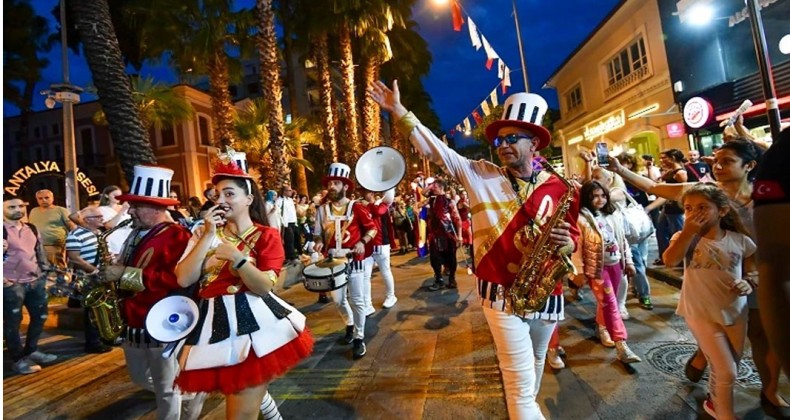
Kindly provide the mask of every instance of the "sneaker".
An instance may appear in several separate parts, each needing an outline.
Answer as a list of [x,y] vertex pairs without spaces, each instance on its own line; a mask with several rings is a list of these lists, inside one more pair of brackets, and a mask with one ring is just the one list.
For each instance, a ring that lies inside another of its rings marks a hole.
[[640,299],[640,305],[643,309],[648,310],[652,310],[654,309],[653,305],[649,296],[645,296],[641,298]]
[[396,296],[392,295],[387,297],[383,303],[383,308],[388,309],[392,307],[397,303],[398,299]]
[[557,349],[548,349],[547,360],[550,366],[554,369],[561,369],[565,368],[565,364],[561,357]]
[[640,358],[630,349],[625,341],[619,341],[614,344],[616,344],[617,356],[620,361],[624,363],[636,363],[641,362],[641,358]]
[[359,359],[366,355],[366,347],[364,342],[363,339],[354,339],[353,342],[353,348],[352,352],[353,356],[353,359]]
[[432,291],[436,291],[440,290],[444,288],[444,283],[442,282],[437,282],[439,281],[435,282],[430,286],[429,285],[428,290]]
[[626,320],[630,319],[630,315],[628,311],[625,309],[621,310],[620,309],[621,318],[622,320]]
[[715,407],[712,401],[709,396],[707,397],[703,404],[704,411],[714,419],[718,419],[717,418],[715,410]]
[[653,261],[652,265],[655,266],[664,266],[664,262],[659,258],[657,258],[657,259]]
[[375,314],[376,311],[375,308],[371,305],[366,309],[365,314],[366,317],[370,317],[371,315]]
[[51,354],[44,353],[39,351],[36,351],[26,356],[31,360],[36,363],[47,364],[45,363],[50,363],[56,360],[58,356]]
[[20,374],[30,374],[38,372],[42,370],[42,367],[39,365],[34,363],[26,357],[24,357],[12,365],[12,370]]
[[562,346],[558,346],[557,349],[556,349],[559,356],[564,357],[566,356],[566,352]]
[[598,329],[598,336],[599,340],[604,347],[610,348],[615,347],[615,344],[607,330],[605,326],[600,326],[599,324]]
[[346,326],[346,331],[344,336],[341,341],[347,344],[351,344],[354,340],[354,326],[352,325],[350,326]]

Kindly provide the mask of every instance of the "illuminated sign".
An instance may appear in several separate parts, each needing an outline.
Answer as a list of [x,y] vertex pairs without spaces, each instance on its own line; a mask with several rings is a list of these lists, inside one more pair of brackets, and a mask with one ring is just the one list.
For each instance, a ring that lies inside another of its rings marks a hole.
[[689,127],[694,128],[700,128],[707,124],[713,112],[713,107],[708,101],[700,97],[693,97],[687,101],[684,107],[683,114],[684,120]]
[[[8,186],[4,188],[5,192],[13,196],[17,196],[17,191],[30,179],[35,176],[40,174],[49,172],[62,173],[57,163],[53,161],[40,161],[24,167],[15,172],[8,182]],[[94,195],[99,193],[96,187],[88,176],[78,169],[75,169],[76,177],[76,182],[84,188],[88,195]]]
[[570,138],[567,143],[569,144],[567,145],[572,145],[580,142],[584,140],[584,137],[582,136],[577,136]]
[[636,111],[628,115],[628,120],[630,120],[641,117],[645,116],[651,112],[658,110],[659,106],[659,103],[655,103],[642,109]]
[[625,117],[624,110],[620,109],[584,127],[584,137],[589,139],[605,134],[625,126]]
[[669,138],[679,138],[684,137],[686,133],[685,131],[685,127],[682,123],[676,122],[678,123],[671,123],[666,126],[666,130]]

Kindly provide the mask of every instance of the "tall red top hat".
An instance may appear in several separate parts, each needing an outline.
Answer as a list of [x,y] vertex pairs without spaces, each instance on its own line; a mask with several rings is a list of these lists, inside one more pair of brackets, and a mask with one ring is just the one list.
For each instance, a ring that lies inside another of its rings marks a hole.
[[228,177],[248,179],[252,180],[253,178],[248,172],[249,169],[246,157],[246,153],[236,151],[230,147],[226,147],[226,153],[221,153],[218,155],[219,161],[213,168],[214,174],[212,178],[212,182],[215,186],[223,177]]
[[333,180],[337,180],[343,182],[348,188],[348,193],[353,192],[355,186],[354,182],[350,179],[351,170],[349,166],[345,164],[336,162],[330,164],[329,168],[328,173],[322,180],[322,185],[326,188],[329,182]]
[[542,126],[542,120],[548,108],[548,105],[544,98],[536,94],[530,93],[515,93],[506,100],[504,106],[504,111],[501,119],[493,122],[488,125],[485,130],[485,134],[490,143],[497,137],[499,129],[505,127],[516,127],[526,129],[538,137],[539,141],[537,143],[536,150],[540,150],[548,146],[551,140],[551,136],[548,130]]
[[134,165],[134,179],[131,185],[130,191],[117,197],[118,201],[134,203],[143,203],[163,206],[164,207],[178,205],[180,201],[169,198],[171,182],[174,171],[164,167],[145,165]]

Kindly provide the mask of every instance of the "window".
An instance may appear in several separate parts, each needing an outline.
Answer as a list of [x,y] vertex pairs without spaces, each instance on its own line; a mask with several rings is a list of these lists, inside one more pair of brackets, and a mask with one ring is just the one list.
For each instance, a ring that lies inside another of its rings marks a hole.
[[611,59],[607,65],[607,75],[609,87],[613,85],[631,74],[647,65],[647,56],[643,37],[641,35],[639,38],[618,53]]
[[60,134],[60,128],[59,124],[55,123],[54,122],[51,126],[52,135],[55,136]]
[[582,109],[582,95],[581,86],[582,85],[578,84],[565,94],[565,98],[566,106],[568,112],[573,112]]
[[254,94],[258,94],[260,91],[259,84],[257,83],[249,83],[247,86],[248,94],[252,95]]
[[44,160],[44,151],[42,147],[35,147],[34,150],[35,161],[40,161]]
[[52,158],[55,160],[60,161],[63,157],[61,146],[57,144],[53,144],[52,147]]
[[212,145],[210,134],[209,121],[207,117],[203,116],[198,116],[199,145],[210,146]]
[[161,128],[161,146],[165,147],[172,146],[176,145],[175,135],[174,131],[172,127],[167,127],[165,128]]
[[82,150],[83,165],[87,167],[95,164],[95,154],[93,142],[93,130],[90,128],[84,128],[80,130],[80,135]]

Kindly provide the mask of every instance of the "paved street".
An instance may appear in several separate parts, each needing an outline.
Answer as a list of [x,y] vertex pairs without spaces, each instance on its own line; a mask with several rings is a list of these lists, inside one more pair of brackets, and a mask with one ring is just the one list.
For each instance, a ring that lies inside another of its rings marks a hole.
[[[473,281],[461,263],[458,290],[428,291],[431,275],[427,259],[415,259],[413,253],[393,258],[399,303],[391,310],[380,310],[384,290],[380,278],[374,275],[373,294],[378,311],[368,319],[368,355],[359,361],[351,361],[349,345],[338,343],[343,327],[333,305],[316,305],[316,296],[298,285],[280,294],[308,315],[308,323],[317,341],[313,356],[270,387],[284,418],[345,419],[495,419],[507,416],[491,338],[477,301]],[[629,343],[645,362],[628,367],[616,361],[614,349],[603,348],[593,336],[595,302],[587,288],[585,301],[569,302],[566,319],[561,325],[561,341],[567,352],[567,368],[554,373],[548,366],[538,399],[548,419],[694,419],[705,395],[704,384],[692,384],[682,380],[682,367],[694,346],[682,319],[673,314],[679,290],[664,283],[653,280],[655,311],[644,311],[630,300]],[[4,365],[4,418],[75,418],[153,419],[154,397],[129,383],[120,349],[104,355],[81,355],[81,335],[63,330],[48,330],[41,350],[64,355],[61,361],[35,375],[15,376],[9,373],[9,362]],[[750,358],[745,359],[736,392],[738,415],[746,419],[764,418],[759,406],[759,383]],[[204,408],[204,417],[217,420],[224,417],[224,405],[220,397],[212,397]],[[782,390],[790,396],[790,387],[784,379]]]

